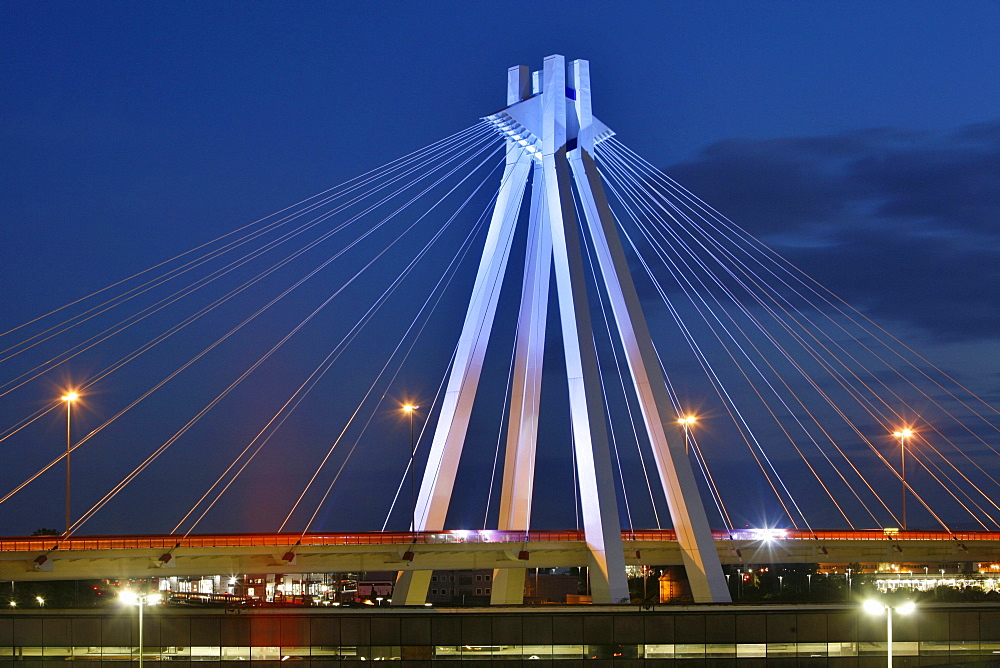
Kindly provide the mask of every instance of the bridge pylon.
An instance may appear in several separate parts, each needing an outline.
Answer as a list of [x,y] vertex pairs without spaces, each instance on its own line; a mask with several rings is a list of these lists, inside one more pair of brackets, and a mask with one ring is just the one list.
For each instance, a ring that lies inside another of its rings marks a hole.
[[[507,108],[486,118],[508,139],[506,166],[416,502],[414,531],[443,531],[517,221],[531,175],[531,201],[526,258],[517,331],[503,483],[500,503],[499,530],[527,530],[530,524],[534,466],[550,274],[554,272],[564,350],[571,421],[585,541],[588,548],[591,592],[594,603],[621,603],[629,600],[619,517],[596,350],[594,345],[582,245],[574,201],[574,188],[582,207],[587,233],[597,254],[600,276],[608,295],[696,602],[727,602],[731,600],[693,471],[682,444],[667,441],[664,420],[674,422],[665,383],[593,156],[595,145],[614,133],[592,115],[589,62],[575,59],[567,68],[563,55],[547,56],[542,71],[532,73],[525,65],[508,69]],[[492,603],[522,603],[525,569],[512,560],[512,568],[496,570]],[[397,604],[423,603],[430,580],[430,572],[403,571],[392,597]]]

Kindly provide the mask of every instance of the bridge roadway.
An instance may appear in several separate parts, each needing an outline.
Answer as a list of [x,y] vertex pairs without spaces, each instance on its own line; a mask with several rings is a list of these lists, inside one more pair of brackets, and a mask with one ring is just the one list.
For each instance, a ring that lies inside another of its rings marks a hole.
[[[0,579],[15,581],[189,576],[220,574],[294,573],[559,567],[586,565],[587,553],[582,531],[543,531],[519,532],[486,530],[415,533],[378,532],[334,534],[248,534],[112,536],[24,537],[0,538]],[[734,532],[714,532],[717,550],[723,564],[810,563],[872,563],[983,562],[1000,560],[1000,532],[852,531],[806,531],[771,529],[747,529]],[[670,565],[683,563],[673,530],[623,531],[625,557],[628,564]]]

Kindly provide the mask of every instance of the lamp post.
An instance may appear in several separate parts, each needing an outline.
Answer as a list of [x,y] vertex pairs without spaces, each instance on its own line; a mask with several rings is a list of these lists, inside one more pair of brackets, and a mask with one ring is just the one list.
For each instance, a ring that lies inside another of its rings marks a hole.
[[151,594],[139,594],[130,590],[125,590],[120,593],[120,598],[123,603],[127,605],[134,605],[138,607],[138,647],[139,653],[138,664],[139,668],[142,668],[144,648],[143,641],[143,607],[147,605],[154,605],[159,603],[161,599],[161,595],[157,593]]
[[893,646],[892,633],[892,623],[893,611],[899,614],[909,614],[915,610],[915,604],[911,601],[895,606],[887,605],[880,601],[872,599],[864,602],[864,610],[870,614],[875,615],[880,615],[884,612],[886,614],[887,626],[887,664],[888,668],[892,667]]
[[414,414],[419,407],[415,405],[407,404],[401,408],[408,416],[409,420],[410,440],[410,462],[409,466],[410,470],[411,504],[411,532],[416,532],[416,507],[415,484],[415,468],[414,464],[415,456],[414,423]]
[[906,438],[914,434],[909,428],[894,432],[894,435],[900,439],[901,449],[901,484],[902,528],[905,532],[907,528],[906,509],[906,489],[905,466]]
[[75,391],[70,391],[60,398],[66,402],[67,411],[66,412],[67,421],[66,436],[66,466],[65,519],[65,530],[68,534],[71,524],[71,421],[71,408],[74,401],[77,400],[79,395]]
[[685,444],[685,454],[689,454],[689,441],[690,437],[689,432],[690,428],[698,419],[694,416],[689,415],[679,419],[678,423],[682,425],[684,430]]

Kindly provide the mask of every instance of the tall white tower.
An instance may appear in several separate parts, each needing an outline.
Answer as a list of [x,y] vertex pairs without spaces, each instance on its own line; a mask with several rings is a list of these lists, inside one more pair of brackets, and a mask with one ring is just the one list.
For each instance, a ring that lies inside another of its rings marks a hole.
[[[573,60],[567,69],[563,55],[547,56],[542,71],[531,73],[525,65],[508,69],[507,107],[488,118],[508,140],[507,163],[416,504],[415,531],[443,530],[513,238],[529,176],[533,172],[527,251],[516,340],[515,361],[498,529],[526,530],[529,525],[550,273],[554,273],[563,343],[585,540],[588,547],[592,597],[595,603],[627,603],[629,594],[596,350],[594,345],[581,242],[572,189],[576,189],[618,330],[696,602],[727,602],[731,599],[694,476],[682,443],[668,443],[664,424],[676,421],[648,329],[593,156],[595,144],[614,134],[592,115],[589,62]],[[497,569],[493,585],[492,603],[522,603],[525,568]],[[430,571],[402,571],[392,598],[396,604],[424,603],[431,575]]]

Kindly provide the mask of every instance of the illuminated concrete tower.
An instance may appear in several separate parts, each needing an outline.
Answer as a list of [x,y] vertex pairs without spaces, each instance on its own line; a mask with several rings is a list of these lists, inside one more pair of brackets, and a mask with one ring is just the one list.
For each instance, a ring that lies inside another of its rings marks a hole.
[[[574,184],[631,373],[695,600],[711,603],[731,600],[690,463],[681,444],[668,444],[663,423],[674,423],[665,384],[593,156],[595,144],[614,134],[592,115],[588,61],[571,61],[568,73],[563,55],[547,56],[542,71],[532,73],[523,65],[508,70],[508,107],[488,118],[508,140],[507,163],[417,500],[416,531],[443,530],[513,238],[529,176],[533,172],[527,250],[516,341],[515,361],[498,529],[526,530],[529,526],[550,273],[554,273],[565,356],[574,446],[585,538],[589,552],[591,592],[595,603],[627,602],[629,594],[596,351],[594,347],[581,241],[572,190]],[[431,572],[408,570],[401,573],[392,598],[396,604],[419,604],[425,600]],[[493,586],[492,603],[519,603],[523,601],[524,568],[497,569]]]

